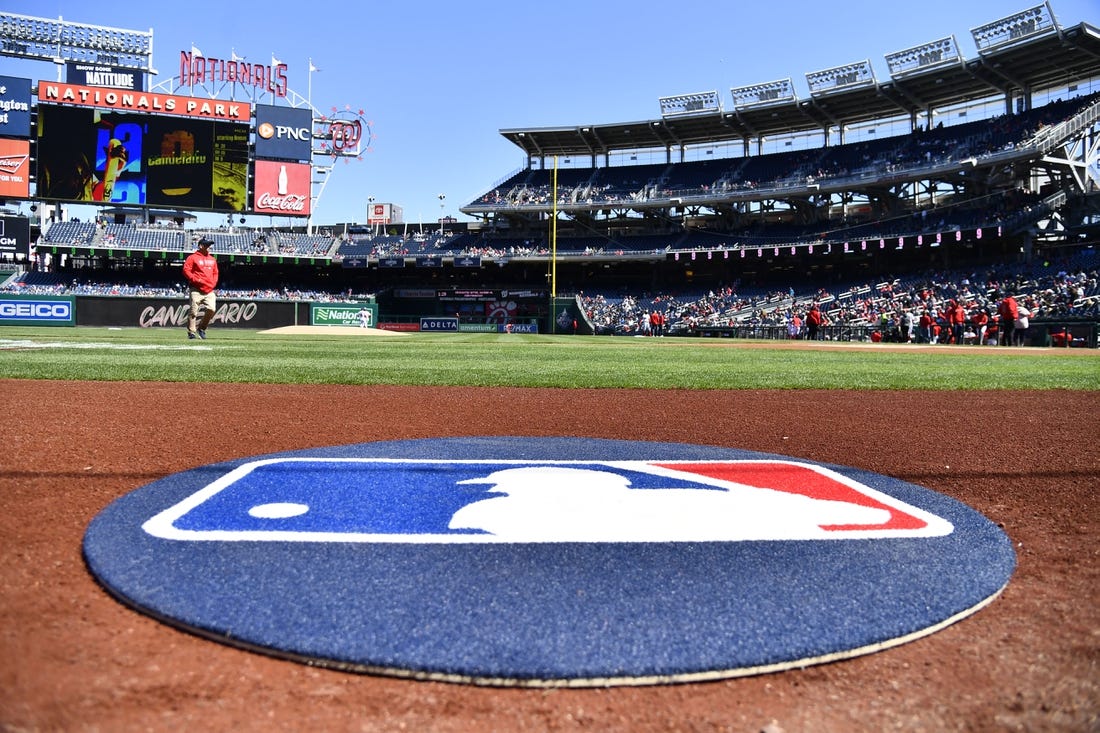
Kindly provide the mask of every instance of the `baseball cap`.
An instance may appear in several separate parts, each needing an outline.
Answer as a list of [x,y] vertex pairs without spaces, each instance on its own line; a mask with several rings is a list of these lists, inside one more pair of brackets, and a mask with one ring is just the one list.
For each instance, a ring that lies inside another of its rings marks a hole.
[[207,237],[200,237],[197,242],[197,246],[211,246],[214,244],[213,240]]

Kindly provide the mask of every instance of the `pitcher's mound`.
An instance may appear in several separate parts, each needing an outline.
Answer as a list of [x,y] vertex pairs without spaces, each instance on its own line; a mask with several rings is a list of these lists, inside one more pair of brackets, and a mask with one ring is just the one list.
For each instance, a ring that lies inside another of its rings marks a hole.
[[351,326],[286,326],[267,330],[259,332],[263,334],[294,335],[333,335],[356,336],[375,336],[379,335],[394,336],[407,335],[403,332],[374,328],[367,328]]

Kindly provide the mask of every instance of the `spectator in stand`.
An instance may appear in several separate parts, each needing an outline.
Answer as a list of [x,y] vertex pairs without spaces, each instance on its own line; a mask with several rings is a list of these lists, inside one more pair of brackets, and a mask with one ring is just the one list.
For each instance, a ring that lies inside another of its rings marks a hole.
[[824,317],[819,308],[818,303],[813,303],[806,317],[807,333],[808,340],[817,340],[821,338],[821,326],[824,325]]
[[650,335],[655,336],[661,336],[661,315],[659,311],[655,310],[650,313],[649,318]]
[[788,324],[788,335],[790,339],[796,339],[800,338],[802,325],[802,321],[797,312],[794,312]]
[[971,317],[971,323],[973,327],[975,335],[975,343],[978,345],[984,345],[989,321],[989,316],[987,312],[984,308],[978,308]]
[[1011,291],[1006,291],[1003,298],[998,302],[999,326],[999,344],[1011,346],[1014,342],[1015,324],[1019,315],[1018,310],[1018,305]]
[[906,333],[906,343],[912,343],[917,340],[917,335],[918,319],[915,313],[911,309],[905,311],[904,317]]
[[934,336],[933,331],[934,321],[929,310],[925,309],[920,316],[918,322],[919,334],[918,343],[933,343]]
[[960,302],[952,300],[948,303],[947,318],[950,328],[952,344],[961,345],[963,342],[963,337],[966,321],[966,315],[965,310]]
[[1017,317],[1015,321],[1015,327],[1013,335],[1013,345],[1020,346],[1025,345],[1025,341],[1028,329],[1030,324],[1029,320],[1031,313],[1025,303],[1019,303],[1017,307]]

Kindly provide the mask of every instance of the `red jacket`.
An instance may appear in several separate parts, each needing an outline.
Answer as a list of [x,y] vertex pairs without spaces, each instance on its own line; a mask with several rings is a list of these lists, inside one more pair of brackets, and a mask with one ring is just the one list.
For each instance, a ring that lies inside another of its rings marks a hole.
[[966,317],[965,310],[961,304],[957,303],[947,309],[947,322],[953,325],[964,324],[966,321]]
[[197,250],[187,257],[183,266],[183,274],[191,287],[204,294],[209,293],[217,287],[219,273],[216,258],[211,254],[204,254]]

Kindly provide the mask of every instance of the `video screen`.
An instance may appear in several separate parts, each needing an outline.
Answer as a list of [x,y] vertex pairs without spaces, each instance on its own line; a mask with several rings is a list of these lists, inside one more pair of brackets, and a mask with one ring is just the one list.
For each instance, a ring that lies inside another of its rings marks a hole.
[[46,199],[234,212],[244,211],[247,199],[248,131],[247,124],[50,105],[38,105],[37,197]]

